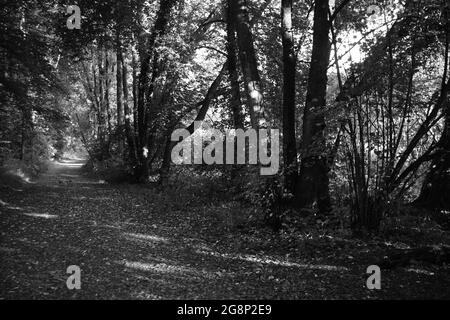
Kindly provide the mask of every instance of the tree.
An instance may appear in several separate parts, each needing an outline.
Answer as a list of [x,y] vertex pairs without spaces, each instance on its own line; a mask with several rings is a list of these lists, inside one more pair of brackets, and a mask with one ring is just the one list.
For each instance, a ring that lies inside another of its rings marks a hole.
[[229,0],[230,2],[229,7],[232,13],[233,20],[235,21],[234,26],[237,33],[237,40],[241,67],[244,80],[247,103],[253,128],[258,128],[263,115],[262,105],[263,101],[263,95],[261,85],[261,81],[258,69],[258,64],[254,45],[253,36],[250,27],[250,22],[248,13],[249,9],[246,0]]
[[296,57],[294,49],[294,42],[292,26],[292,0],[282,0],[281,7],[281,29],[283,52],[283,105],[282,109],[283,135],[283,151],[285,188],[286,192],[293,197],[295,190],[295,185],[297,177],[298,164],[297,159],[296,134],[295,135],[296,117],[295,106],[296,86],[295,76],[296,72]]
[[236,54],[237,56],[236,39],[236,25],[234,19],[232,6],[230,1],[227,1],[226,6],[226,14],[227,46],[227,59],[228,75],[231,88],[231,97],[230,101],[231,107],[231,112],[233,120],[233,124],[235,128],[243,128],[244,126],[241,110],[241,97],[239,83],[239,78],[237,66],[237,61]]
[[[144,181],[148,178],[149,162],[148,153],[149,155],[148,127],[150,119],[151,100],[156,80],[160,74],[159,61],[158,45],[165,33],[169,20],[170,13],[177,1],[175,0],[160,1],[160,5],[152,32],[149,37],[145,37],[141,40],[140,47],[140,70],[138,90],[137,113],[138,135],[138,163],[136,166],[135,176],[137,180]],[[149,64],[152,60],[152,65]]]
[[316,0],[314,7],[313,44],[307,89],[306,102],[303,115],[303,132],[301,146],[301,160],[300,173],[296,187],[296,205],[301,208],[311,206],[316,202],[321,213],[325,214],[329,212],[331,208],[331,204],[329,190],[329,184],[327,154],[325,135],[325,123],[327,80],[327,73],[331,46],[329,38],[330,25],[329,16],[329,4],[328,0]]
[[419,196],[415,203],[432,209],[445,210],[450,210],[450,200],[448,196],[450,193],[450,105],[449,101],[450,81],[446,79],[450,72],[448,70],[450,62],[449,50],[450,42],[450,23],[449,19],[450,13],[450,7],[448,5],[443,8],[443,17],[445,21],[445,53],[444,73],[442,83],[441,97],[443,97],[442,102],[442,112],[444,116],[444,127],[440,139],[437,144],[435,153],[428,173],[425,179]]

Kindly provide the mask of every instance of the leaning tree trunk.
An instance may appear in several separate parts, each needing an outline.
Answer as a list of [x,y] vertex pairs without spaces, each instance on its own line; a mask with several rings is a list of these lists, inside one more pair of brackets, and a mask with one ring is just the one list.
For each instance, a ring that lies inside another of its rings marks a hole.
[[298,207],[303,208],[311,207],[316,202],[321,213],[325,214],[329,212],[331,206],[330,202],[328,168],[326,142],[324,133],[325,127],[326,90],[327,86],[327,69],[329,61],[331,44],[329,39],[330,23],[328,19],[329,7],[328,0],[316,0],[314,10],[313,41],[313,46],[308,80],[306,102],[303,118],[303,134],[301,148],[301,162],[300,173],[296,188],[296,202]]

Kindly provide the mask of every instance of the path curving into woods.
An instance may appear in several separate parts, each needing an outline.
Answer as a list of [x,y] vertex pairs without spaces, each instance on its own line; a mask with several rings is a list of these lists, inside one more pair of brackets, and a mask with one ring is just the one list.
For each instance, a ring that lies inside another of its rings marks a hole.
[[[433,268],[433,275],[401,269],[384,273],[382,280],[383,290],[376,292],[365,289],[365,269],[373,259],[366,245],[361,243],[349,244],[345,241],[313,242],[298,241],[294,243],[268,230],[234,229],[222,217],[227,214],[227,203],[206,203],[191,194],[184,194],[178,190],[161,191],[137,185],[112,185],[82,175],[82,160],[67,160],[51,163],[49,170],[38,179],[20,188],[0,187],[0,298],[65,299],[255,299],[273,298],[277,299],[344,298],[430,298],[430,292],[437,297],[449,297],[449,280],[445,268]],[[78,265],[81,269],[81,290],[69,290],[66,286],[68,265]]]

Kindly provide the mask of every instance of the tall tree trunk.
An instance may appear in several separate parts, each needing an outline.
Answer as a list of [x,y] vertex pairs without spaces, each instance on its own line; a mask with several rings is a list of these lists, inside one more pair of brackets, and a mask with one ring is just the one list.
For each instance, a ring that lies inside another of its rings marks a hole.
[[[105,155],[104,147],[106,143],[106,120],[104,88],[104,81],[105,75],[103,62],[103,51],[102,46],[103,45],[99,44],[97,55],[98,78],[94,85],[97,89],[99,101],[99,106],[97,110],[98,132],[98,137],[101,151],[100,149],[98,154],[99,158],[98,160],[103,160]],[[95,68],[93,65],[93,72],[95,76]]]
[[[120,39],[120,34],[119,30],[116,30],[116,91],[117,113],[117,125],[120,131],[122,128],[123,122],[122,93],[122,65],[121,67],[122,59],[122,51]],[[123,151],[123,141],[122,134],[119,134],[119,152],[122,153]]]
[[[230,112],[233,123],[233,127],[236,129],[244,129],[244,123],[243,114],[241,111],[242,104],[239,81],[239,76],[237,62],[236,29],[232,8],[231,9],[229,0],[226,5],[226,19],[227,43],[226,47],[227,51],[227,65],[229,81],[231,88]],[[230,178],[234,186],[240,189],[241,185],[236,178],[239,177],[239,171],[242,166],[234,164],[230,172]],[[237,163],[237,154],[238,152],[236,143],[233,145],[234,151],[235,163]]]
[[129,97],[128,92],[128,82],[127,80],[128,76],[128,72],[126,63],[123,58],[122,48],[120,46],[120,50],[118,53],[118,68],[120,64],[121,70],[121,83],[123,95],[123,112],[124,120],[125,134],[128,146],[128,160],[132,165],[136,165],[137,157],[136,150],[135,133],[132,124],[132,116],[128,101]]
[[104,84],[104,101],[105,109],[107,120],[107,130],[106,141],[105,141],[103,154],[107,157],[109,157],[110,151],[110,141],[112,132],[111,113],[110,99],[109,95],[110,87],[110,79],[109,75],[110,63],[108,50],[104,47],[104,57],[105,61],[104,68],[104,78],[103,76]]
[[241,98],[239,85],[236,54],[237,54],[236,42],[235,27],[232,11],[229,1],[226,8],[227,16],[227,58],[228,74],[229,80],[231,87],[231,112],[233,123],[234,128],[243,128],[244,126],[243,119],[241,111]]
[[166,183],[169,177],[171,161],[171,151],[174,145],[173,141],[171,139],[172,132],[174,128],[172,124],[174,119],[174,115],[172,111],[169,111],[168,119],[167,123],[168,123],[164,138],[164,148],[162,160],[162,164],[160,170],[159,185],[162,186]]
[[282,112],[283,134],[283,149],[284,171],[284,187],[286,192],[291,195],[294,195],[298,169],[296,143],[295,128],[295,88],[296,58],[294,50],[294,42],[292,28],[292,0],[282,0],[281,9],[281,17],[283,56],[283,103]]
[[137,63],[135,54],[133,50],[132,49],[131,55],[132,53],[132,86],[133,106],[133,128],[134,136],[137,136],[138,131],[137,116],[138,96],[138,84],[137,67]]
[[314,8],[313,43],[311,60],[308,80],[306,101],[303,118],[303,134],[301,148],[301,161],[300,174],[296,186],[296,203],[300,208],[310,207],[316,202],[321,213],[325,214],[329,212],[331,208],[329,189],[328,164],[327,159],[326,140],[324,135],[325,125],[326,92],[327,84],[327,69],[329,61],[331,44],[329,40],[330,22],[328,19],[329,5],[328,0],[316,0]]
[[247,103],[253,128],[258,128],[263,117],[263,112],[262,107],[263,97],[261,85],[261,81],[258,69],[257,59],[254,46],[253,37],[250,28],[247,0],[228,0],[234,21],[237,34],[237,40],[239,51],[240,62],[244,79]]
[[[158,54],[156,48],[157,42],[165,33],[168,23],[169,15],[177,0],[161,0],[154,27],[152,32],[148,39],[141,39],[140,48],[140,58],[141,64],[138,89],[138,105],[137,109],[138,125],[138,146],[139,144],[138,157],[139,162],[135,174],[138,181],[146,181],[148,176],[148,157],[149,153],[148,134],[150,98],[153,92],[155,79],[159,76],[157,65],[158,63]],[[151,76],[149,75],[150,71],[150,63],[153,58],[153,68]]]

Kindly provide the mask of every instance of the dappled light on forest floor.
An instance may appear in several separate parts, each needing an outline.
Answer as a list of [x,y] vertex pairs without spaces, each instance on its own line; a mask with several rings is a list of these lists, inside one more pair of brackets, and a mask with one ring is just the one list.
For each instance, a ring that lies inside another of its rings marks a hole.
[[60,165],[58,166],[73,168],[81,168],[83,165],[83,163],[61,163],[57,165]]
[[[362,260],[360,254],[366,254],[367,244],[347,238],[302,236],[297,234],[287,250],[286,242],[289,238],[265,229],[256,231],[252,225],[249,230],[231,229],[226,237],[216,227],[221,214],[227,217],[228,207],[218,214],[218,207],[198,202],[189,213],[180,199],[190,198],[185,194],[156,193],[152,188],[144,189],[134,186],[101,184],[96,180],[81,176],[79,168],[54,167],[25,193],[7,193],[1,196],[0,208],[9,214],[2,215],[2,244],[0,252],[5,258],[0,268],[1,276],[15,279],[1,288],[3,296],[42,297],[72,297],[65,288],[65,273],[67,265],[80,265],[83,277],[79,298],[135,298],[144,299],[193,298],[197,299],[218,298],[275,298],[376,297],[376,293],[365,293],[363,274],[372,257]],[[417,266],[412,269],[400,269],[385,275],[385,285],[392,283],[392,279],[401,276],[411,283],[430,284],[442,280],[442,271]],[[57,181],[64,176],[71,177],[72,183],[58,185]],[[338,252],[340,246],[353,252]],[[351,254],[353,259],[340,259]]]
[[426,270],[421,269],[409,268],[410,269],[406,269],[406,271],[429,276],[434,276],[434,273]]
[[98,223],[97,221],[93,220],[91,221],[90,221],[92,226],[95,227],[105,228],[110,229],[120,230],[122,227],[118,225],[114,225],[103,223]]
[[186,276],[208,278],[215,278],[216,276],[209,272],[202,270],[198,270],[190,267],[180,266],[163,263],[151,263],[147,262],[127,261],[119,261],[116,263],[123,265],[127,268],[142,271],[158,273],[169,274],[173,274],[177,275]]
[[22,211],[25,210],[21,207],[15,206],[1,200],[0,201],[0,208],[3,207],[10,210],[15,210]]
[[290,267],[304,269],[324,270],[329,271],[348,271],[348,268],[340,266],[325,265],[303,264],[287,261],[283,261],[266,256],[258,256],[242,254],[234,254],[220,253],[211,251],[201,250],[196,250],[196,253],[214,256],[223,258],[228,259],[236,260],[240,260],[253,263],[268,264],[283,267]]
[[46,213],[36,213],[32,212],[30,213],[23,213],[24,215],[32,217],[48,219],[53,219],[58,218],[58,215],[54,215]]
[[124,233],[123,235],[129,240],[131,240],[143,242],[160,243],[164,243],[165,244],[169,243],[169,240],[166,238],[154,235],[141,234],[133,233]]
[[80,168],[85,164],[85,160],[60,160],[62,161],[54,162],[52,163],[57,167],[63,167],[76,168]]

